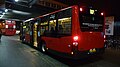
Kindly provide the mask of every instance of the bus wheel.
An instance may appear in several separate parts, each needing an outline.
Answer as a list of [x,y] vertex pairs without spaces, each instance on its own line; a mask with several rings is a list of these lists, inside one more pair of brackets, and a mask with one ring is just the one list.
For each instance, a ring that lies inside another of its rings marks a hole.
[[46,53],[46,44],[44,43],[41,45],[41,49],[43,53]]

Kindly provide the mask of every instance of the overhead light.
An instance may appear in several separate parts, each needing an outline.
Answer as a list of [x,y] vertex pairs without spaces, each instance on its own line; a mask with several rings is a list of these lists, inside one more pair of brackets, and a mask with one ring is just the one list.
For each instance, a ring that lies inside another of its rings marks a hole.
[[15,0],[15,2],[18,2],[20,0]]
[[5,13],[6,12],[1,13],[4,15]]
[[13,13],[26,15],[30,15],[31,13],[20,11],[16,10],[12,10]]
[[8,9],[5,9],[5,12],[8,12]]

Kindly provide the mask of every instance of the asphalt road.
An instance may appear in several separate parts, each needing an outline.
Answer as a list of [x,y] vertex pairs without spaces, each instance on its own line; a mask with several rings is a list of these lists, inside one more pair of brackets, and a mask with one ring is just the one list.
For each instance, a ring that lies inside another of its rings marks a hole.
[[51,54],[44,54],[37,50],[28,46],[28,45],[20,43],[22,42],[20,41],[18,36],[3,36],[1,41],[0,44],[0,67],[120,67],[120,50],[118,49],[119,50],[107,48],[105,52],[102,57],[91,57],[83,59],[77,60],[73,60],[59,57],[55,55]]

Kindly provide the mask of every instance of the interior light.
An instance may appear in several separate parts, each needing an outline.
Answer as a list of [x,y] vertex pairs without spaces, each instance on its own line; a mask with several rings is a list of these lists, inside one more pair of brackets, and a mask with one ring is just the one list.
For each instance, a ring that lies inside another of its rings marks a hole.
[[90,9],[90,14],[94,14],[95,10]]
[[23,21],[26,22],[33,20],[35,18],[30,18],[30,19]]
[[26,26],[23,26],[23,28],[26,28]]
[[81,9],[80,7],[80,11],[83,11],[82,7]]

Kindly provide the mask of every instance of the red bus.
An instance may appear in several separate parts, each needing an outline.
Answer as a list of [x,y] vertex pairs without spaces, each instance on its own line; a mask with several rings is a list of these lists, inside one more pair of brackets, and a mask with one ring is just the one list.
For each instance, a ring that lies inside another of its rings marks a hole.
[[4,35],[15,35],[16,33],[16,25],[15,21],[7,20],[5,22],[5,26],[4,31],[5,29]]
[[25,24],[25,37],[23,38],[24,42],[26,42],[39,49],[43,52],[48,52],[57,53],[57,55],[66,57],[75,58],[77,59],[80,58],[91,55],[96,55],[104,53],[105,40],[104,31],[104,13],[102,13],[97,10],[91,8],[81,7],[80,7],[76,5],[74,6],[73,6],[63,9],[47,14],[40,16],[22,24]]

